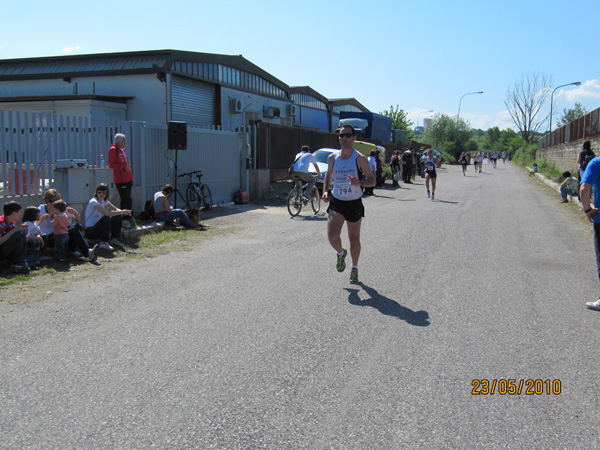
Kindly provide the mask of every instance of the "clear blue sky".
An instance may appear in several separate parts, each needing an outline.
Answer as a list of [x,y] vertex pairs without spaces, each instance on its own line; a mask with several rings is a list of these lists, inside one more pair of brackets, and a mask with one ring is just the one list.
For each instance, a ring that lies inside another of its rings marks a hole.
[[[328,98],[354,97],[372,111],[379,112],[396,105],[408,112],[415,126],[419,113],[428,110],[455,116],[462,94],[483,90],[484,94],[463,97],[460,115],[476,128],[512,127],[504,102],[507,90],[522,75],[536,71],[552,77],[553,87],[576,81],[584,83],[578,88],[572,86],[557,90],[554,96],[554,118],[578,101],[590,111],[600,107],[600,70],[598,26],[600,4],[599,0],[552,0],[452,1],[348,0],[340,2],[307,0],[302,2],[270,1],[132,0],[89,2],[34,0],[30,2],[4,2],[2,9],[3,24],[0,30],[0,59],[76,54],[171,49],[223,54],[240,54],[290,86],[308,85]],[[419,124],[430,114],[421,113]]]

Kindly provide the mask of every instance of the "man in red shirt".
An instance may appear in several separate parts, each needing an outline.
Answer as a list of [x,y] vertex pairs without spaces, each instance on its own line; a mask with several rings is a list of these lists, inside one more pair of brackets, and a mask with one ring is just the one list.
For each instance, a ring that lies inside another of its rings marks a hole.
[[20,274],[27,274],[31,271],[26,262],[26,238],[27,226],[24,222],[17,226],[16,222],[21,219],[21,205],[14,201],[4,203],[3,210],[4,214],[0,218],[0,248],[2,256],[12,262],[11,271]]
[[[114,136],[114,143],[108,152],[108,166],[114,170],[114,182],[121,199],[120,206],[120,210],[132,210],[132,198],[131,198],[133,183],[133,176],[129,159],[125,150],[126,144],[126,138],[124,134],[119,133]],[[137,227],[132,213],[128,220],[131,227]]]

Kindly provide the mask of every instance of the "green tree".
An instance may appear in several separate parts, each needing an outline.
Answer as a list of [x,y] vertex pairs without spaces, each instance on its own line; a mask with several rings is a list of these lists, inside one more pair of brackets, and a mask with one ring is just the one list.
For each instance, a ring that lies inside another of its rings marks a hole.
[[382,112],[380,112],[381,115],[392,119],[392,129],[407,130],[407,142],[412,142],[414,139],[414,135],[410,127],[413,123],[407,117],[407,113],[397,105],[395,109],[392,104],[389,110],[385,110]]
[[560,118],[556,123],[556,128],[559,128],[564,125],[581,117],[582,117],[588,113],[587,109],[580,104],[582,103],[576,102],[574,109],[566,109],[568,108],[563,109],[563,114]]
[[488,140],[490,145],[492,146],[496,144],[500,139],[501,133],[500,129],[497,127],[493,127],[489,129],[488,128],[487,134]]
[[456,159],[462,151],[466,151],[468,141],[471,139],[472,133],[467,122],[459,118],[457,123],[456,119],[444,114],[436,114],[430,123],[424,135],[424,141],[434,147],[445,151],[452,154]]

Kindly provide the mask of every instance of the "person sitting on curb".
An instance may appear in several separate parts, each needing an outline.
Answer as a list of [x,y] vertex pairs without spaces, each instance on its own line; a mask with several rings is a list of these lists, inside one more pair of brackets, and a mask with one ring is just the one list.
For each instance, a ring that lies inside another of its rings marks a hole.
[[560,184],[560,188],[561,198],[560,203],[568,203],[567,195],[576,196],[578,192],[578,179],[572,176],[569,171],[566,171],[562,174],[565,179],[561,185]]
[[100,239],[99,248],[110,251],[114,250],[113,246],[124,248],[124,246],[119,240],[122,226],[123,216],[131,217],[131,210],[125,209],[117,209],[109,200],[110,194],[108,186],[102,182],[96,188],[95,194],[88,203],[85,210],[85,237],[88,239]]
[[186,213],[186,212],[180,209],[174,209],[169,203],[168,199],[174,191],[174,187],[168,184],[162,187],[161,191],[156,192],[153,199],[154,209],[154,216],[157,221],[164,221],[165,223],[172,224],[174,220],[179,219],[180,222],[184,227],[196,230],[202,230],[205,228],[200,225],[195,225]]
[[[41,220],[38,225],[42,233],[42,237],[44,240],[44,245],[42,255],[45,257],[44,253],[49,247],[54,248],[54,238],[52,222],[50,217],[54,214],[58,212],[53,206],[54,202],[61,200],[61,196],[58,190],[52,188],[45,191],[43,196],[44,204],[40,204],[38,208],[40,210]],[[74,222],[68,228],[70,251],[77,249],[80,256],[88,257],[91,263],[96,261],[99,249],[97,245],[91,249],[82,234],[82,228],[80,224],[80,214],[73,208],[67,207],[67,213],[71,215]]]
[[535,174],[539,172],[538,165],[534,161],[532,169],[530,171],[530,176],[534,176]]
[[3,214],[0,218],[0,253],[3,258],[10,260],[12,264],[10,269],[13,273],[22,274],[30,274],[30,269],[26,262],[26,239],[27,225],[24,223],[17,225],[17,222],[21,220],[21,206],[18,202],[10,201],[3,205]]

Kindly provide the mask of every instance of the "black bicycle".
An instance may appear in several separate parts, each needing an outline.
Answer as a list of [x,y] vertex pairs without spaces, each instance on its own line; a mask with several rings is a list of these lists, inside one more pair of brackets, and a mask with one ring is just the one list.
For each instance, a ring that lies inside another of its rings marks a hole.
[[179,175],[179,177],[189,177],[188,186],[187,186],[185,199],[188,207],[192,209],[200,209],[203,205],[205,209],[209,210],[212,208],[213,204],[212,194],[208,185],[202,182],[201,179],[203,175],[201,170],[190,172]]
[[303,194],[309,183],[304,184],[298,176],[293,177],[294,186],[288,195],[287,204],[288,211],[292,217],[297,216],[300,212],[303,205],[306,206],[310,202],[313,210],[316,215],[320,209],[320,197],[319,192],[316,186],[314,186],[310,193],[310,198],[308,198]]

